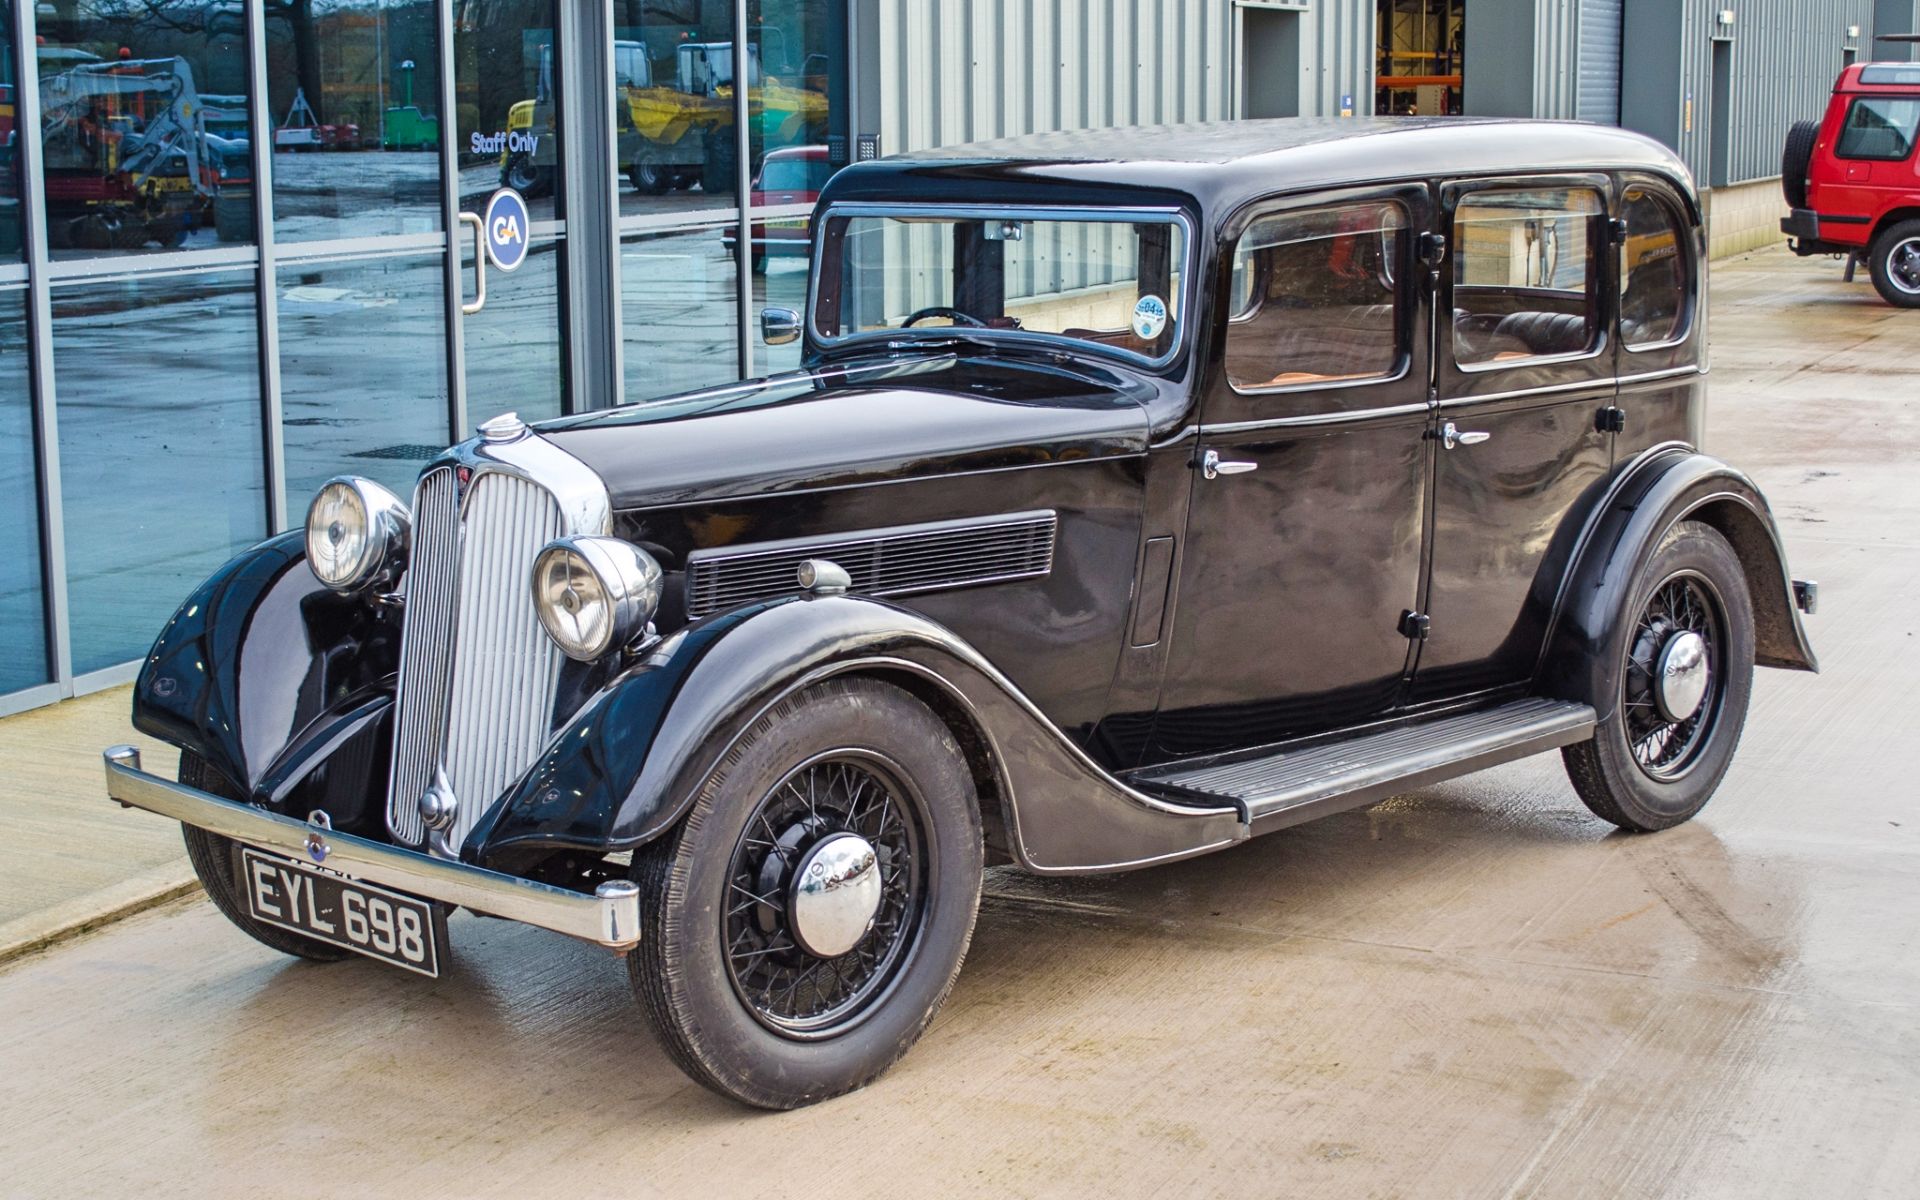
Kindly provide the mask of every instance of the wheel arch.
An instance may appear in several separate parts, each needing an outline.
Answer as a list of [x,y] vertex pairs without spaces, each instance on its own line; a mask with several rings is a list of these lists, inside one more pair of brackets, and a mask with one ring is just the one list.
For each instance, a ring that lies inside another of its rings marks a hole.
[[1908,220],[1920,220],[1920,206],[1909,205],[1894,208],[1883,214],[1877,219],[1867,242],[1869,249],[1885,231],[1895,225]]
[[588,703],[506,798],[475,826],[463,850],[466,857],[497,869],[515,870],[561,850],[601,853],[635,848],[660,836],[682,820],[699,785],[749,727],[785,697],[825,680],[857,673],[894,683],[924,702],[956,734],[980,792],[983,820],[1003,839],[1006,856],[1033,872],[1062,873],[1126,869],[1218,848],[1245,836],[1237,811],[1172,805],[1130,789],[1091,760],[980,653],[939,624],[909,610],[859,596],[790,596],[711,617],[662,644]]
[[1618,478],[1592,517],[1558,597],[1536,683],[1539,694],[1591,704],[1602,721],[1611,717],[1619,690],[1619,667],[1611,650],[1620,622],[1630,619],[1630,592],[1643,565],[1676,523],[1691,519],[1708,525],[1727,538],[1742,566],[1754,610],[1756,665],[1817,672],[1817,659],[1802,627],[1778,532],[1763,494],[1743,472],[1686,446],[1667,445],[1644,452]]

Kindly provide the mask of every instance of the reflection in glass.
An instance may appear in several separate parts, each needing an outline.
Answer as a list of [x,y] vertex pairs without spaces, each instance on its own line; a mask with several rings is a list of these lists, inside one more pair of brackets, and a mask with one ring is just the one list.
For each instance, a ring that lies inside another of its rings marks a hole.
[[622,278],[625,396],[630,403],[738,379],[737,271],[723,249],[719,231],[712,228],[650,236],[631,236],[623,239],[620,269]]
[[[803,256],[778,256],[766,260],[762,273],[755,277],[755,313],[767,306],[786,308],[804,316],[807,310],[808,260]],[[756,337],[754,374],[798,369],[804,344],[799,341],[769,346]]]
[[[20,208],[22,168],[21,156],[15,151],[10,116],[4,151],[4,164],[0,166],[0,262],[20,262],[23,257],[22,217]],[[9,113],[14,103],[15,63],[11,40],[12,5],[10,0],[0,0],[0,19],[7,22],[6,31],[0,34],[0,90],[4,93]]]
[[732,206],[737,195],[734,108],[732,5],[724,3],[691,4],[681,0],[615,0],[615,110],[619,169],[626,183],[619,193],[621,214],[692,212]]
[[437,15],[432,0],[297,0],[266,5],[268,108],[274,127],[273,204],[276,238],[290,240],[436,232],[440,227]]
[[49,679],[44,617],[34,428],[30,394],[25,323],[26,292],[23,286],[0,290],[0,694],[45,682]]
[[557,76],[554,55],[557,6],[554,0],[480,0],[460,7],[455,36],[460,208],[481,212],[489,195],[502,186],[512,186],[526,198],[534,221],[565,216],[561,190],[563,150],[559,134]]
[[[562,415],[566,383],[563,372],[559,313],[564,239],[535,236],[524,264],[512,273],[490,272],[486,305],[479,313],[463,318],[468,427],[460,436],[470,436],[480,423],[501,412],[514,411],[529,422]],[[463,237],[464,278],[471,278],[471,244]]]
[[148,2],[40,5],[36,17],[49,249],[55,259],[251,242],[255,235],[249,140],[246,17],[237,3]]
[[266,533],[254,273],[250,270],[98,280],[51,293],[73,670],[83,673],[139,658],[178,603],[217,566]]
[[403,498],[409,497],[420,467],[448,443],[447,373],[444,352],[444,258],[435,254],[342,262],[280,265],[278,303],[287,513],[296,522],[324,479],[344,472],[373,478]]
[[[824,165],[829,137],[829,76],[831,64],[829,6],[814,0],[750,0],[748,7],[749,39],[759,58],[761,72],[749,80],[750,143],[756,179],[752,204],[811,203],[811,197],[779,198],[797,190],[791,184],[809,176],[809,172],[771,169],[782,149],[817,146],[819,162]],[[812,190],[817,192],[820,179],[815,177]],[[817,166],[811,176],[821,175]]]

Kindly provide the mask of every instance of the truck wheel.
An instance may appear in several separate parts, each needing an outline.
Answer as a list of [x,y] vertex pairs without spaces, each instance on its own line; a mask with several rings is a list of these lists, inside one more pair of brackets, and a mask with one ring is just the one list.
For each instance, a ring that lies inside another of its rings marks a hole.
[[635,190],[647,195],[662,195],[673,188],[673,174],[660,164],[643,158],[635,161],[629,168],[628,177]]
[[[316,962],[335,962],[351,957],[351,952],[255,919],[248,913],[243,891],[238,843],[191,825],[181,825],[189,860],[207,895],[218,910],[242,931],[275,951]],[[228,799],[244,799],[237,790],[198,756],[187,750],[180,755],[179,782]]]
[[1792,208],[1808,208],[1808,181],[1811,162],[1820,127],[1816,121],[1801,121],[1793,124],[1786,135],[1782,158],[1782,186],[1788,206]]
[[1650,832],[1688,821],[1707,803],[1727,771],[1740,737],[1749,702],[1754,658],[1753,614],[1742,565],[1723,535],[1706,524],[1682,520],[1671,529],[1639,574],[1634,604],[1608,650],[1621,665],[1621,688],[1612,716],[1602,722],[1591,740],[1563,748],[1564,763],[1577,792],[1593,813],[1629,831]]
[[1885,230],[1874,241],[1869,258],[1871,276],[1877,291],[1890,304],[1905,308],[1920,308],[1920,218],[1896,223]]
[[971,772],[950,731],[930,710],[897,687],[872,679],[831,680],[782,701],[751,727],[702,786],[681,826],[636,854],[631,875],[642,891],[642,940],[628,959],[632,985],[666,1051],[693,1079],[724,1095],[762,1108],[791,1109],[849,1092],[875,1079],[911,1047],[946,998],[968,947],[977,910],[983,861],[981,826]]
[[525,198],[534,199],[546,195],[551,182],[551,170],[535,163],[530,155],[520,152],[512,154],[502,169],[501,184],[518,192]]

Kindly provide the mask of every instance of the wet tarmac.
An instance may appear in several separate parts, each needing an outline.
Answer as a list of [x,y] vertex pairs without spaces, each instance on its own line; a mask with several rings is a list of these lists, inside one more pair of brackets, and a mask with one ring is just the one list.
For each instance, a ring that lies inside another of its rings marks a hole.
[[436,983],[361,961],[321,967],[281,959],[237,934],[203,901],[183,901],[0,969],[0,1195],[948,1195],[1911,1196],[1920,1170],[1920,806],[1915,805],[1920,490],[1910,483],[1920,448],[1920,313],[1894,312],[1828,262],[1772,253],[1717,267],[1712,449],[1755,474],[1778,508],[1795,573],[1822,582],[1823,610],[1810,624],[1825,674],[1759,673],[1747,736],[1729,778],[1700,819],[1662,835],[1627,837],[1588,815],[1550,755],[1435,787],[1192,862],[1106,879],[1044,881],[996,872],[954,997],[914,1052],[867,1091],[796,1114],[750,1114],[688,1083],[652,1043],[610,955],[518,926],[456,917],[450,976]]

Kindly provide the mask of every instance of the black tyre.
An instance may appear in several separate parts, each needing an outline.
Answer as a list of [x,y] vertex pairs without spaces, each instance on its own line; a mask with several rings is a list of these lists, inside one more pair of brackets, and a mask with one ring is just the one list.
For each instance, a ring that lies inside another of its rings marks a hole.
[[738,183],[736,176],[737,150],[731,131],[708,135],[703,144],[703,161],[700,168],[700,179],[703,192],[711,196],[728,195],[737,191]]
[[1621,664],[1622,687],[1612,716],[1599,725],[1592,740],[1563,748],[1563,760],[1577,792],[1594,813],[1628,831],[1649,832],[1688,821],[1707,803],[1726,773],[1740,738],[1750,698],[1754,653],[1752,608],[1741,563],[1723,536],[1705,524],[1683,521],[1674,526],[1641,570],[1634,591],[1634,607],[1609,650]]
[[1782,188],[1788,205],[1792,208],[1808,208],[1808,183],[1810,166],[1819,131],[1819,123],[1815,121],[1799,121],[1791,125],[1785,139],[1782,158]]
[[[317,962],[335,962],[351,957],[351,952],[255,919],[249,915],[244,898],[239,847],[234,841],[190,825],[181,826],[190,862],[213,905],[236,926],[261,943],[279,952]],[[183,784],[230,799],[243,799],[238,790],[195,754],[182,751],[178,776]]]
[[670,170],[657,162],[643,158],[631,164],[628,171],[629,181],[638,192],[648,195],[660,195],[672,190],[674,176]]
[[1920,219],[1901,221],[1887,228],[1875,239],[1869,254],[1870,273],[1875,287],[1884,300],[1897,307],[1920,308]]
[[632,984],[664,1048],[691,1077],[715,1091],[759,1108],[791,1109],[849,1092],[878,1077],[916,1042],[952,987],[971,938],[983,866],[980,818],[969,766],[946,725],[905,691],[874,679],[851,679],[820,684],[783,701],[752,727],[703,785],[682,825],[635,856],[632,876],[642,891],[643,937],[628,960]]
[[535,163],[529,154],[518,152],[511,155],[502,169],[501,178],[502,186],[511,188],[527,199],[540,198],[549,193],[552,177],[550,169]]

